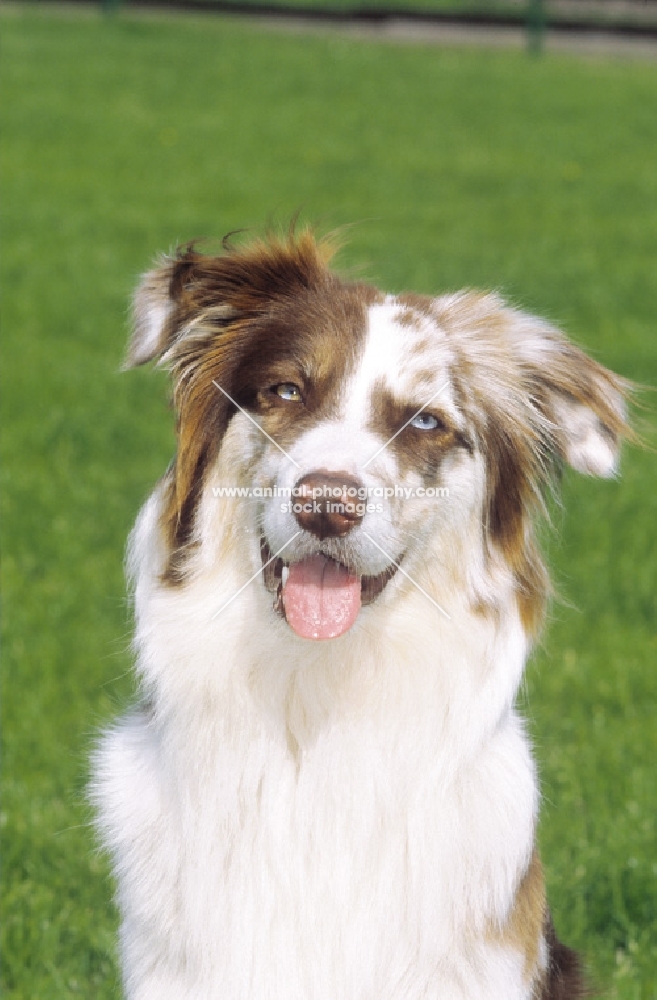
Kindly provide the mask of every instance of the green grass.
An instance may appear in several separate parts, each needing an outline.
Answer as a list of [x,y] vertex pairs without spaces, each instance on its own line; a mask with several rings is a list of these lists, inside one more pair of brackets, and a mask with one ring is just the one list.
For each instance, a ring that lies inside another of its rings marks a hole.
[[[500,287],[517,302],[559,322],[600,359],[630,378],[656,383],[655,306],[657,299],[657,65],[368,43],[333,37],[272,35],[225,20],[121,16],[113,20],[9,8],[0,21],[3,106],[3,393],[4,794],[3,801],[4,997],[29,1000],[116,996],[115,922],[105,861],[95,853],[83,796],[87,755],[94,733],[130,696],[127,614],[122,577],[122,549],[131,520],[171,454],[172,436],[162,377],[145,371],[118,374],[126,331],[126,304],[137,275],[157,252],[189,238],[288,219],[297,208],[324,228],[354,223],[342,264],[390,289],[442,290],[467,285]],[[565,477],[565,509],[548,544],[564,603],[555,604],[542,649],[529,670],[526,697],[545,793],[541,840],[555,921],[563,938],[584,951],[594,976],[617,1000],[651,1000],[657,979],[654,761],[657,757],[655,602],[656,481],[651,453],[631,450],[618,483]]]

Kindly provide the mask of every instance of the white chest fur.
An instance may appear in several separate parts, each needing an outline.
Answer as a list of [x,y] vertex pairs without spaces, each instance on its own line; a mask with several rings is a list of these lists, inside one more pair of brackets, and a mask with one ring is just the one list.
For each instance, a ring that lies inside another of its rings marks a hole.
[[511,704],[522,666],[523,644],[516,628],[492,636],[482,624],[458,632],[412,590],[396,628],[373,608],[348,636],[331,644],[309,644],[269,630],[265,648],[257,622],[262,609],[257,588],[224,620],[214,641],[189,620],[203,616],[210,581],[198,581],[163,614],[144,598],[159,627],[140,631],[142,673],[158,693],[152,709],[129,716],[106,738],[99,755],[101,821],[120,876],[124,962],[129,996],[141,1000],[208,1000],[212,998],[300,1000],[435,998],[510,1000],[527,996],[520,955],[493,943],[487,931],[504,923],[532,851],[537,799],[535,775],[525,735]]

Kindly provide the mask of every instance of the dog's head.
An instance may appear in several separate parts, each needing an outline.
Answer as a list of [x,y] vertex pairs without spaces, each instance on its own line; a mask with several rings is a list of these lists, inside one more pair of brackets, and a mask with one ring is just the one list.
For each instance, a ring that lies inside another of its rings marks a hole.
[[284,240],[272,239],[207,257],[188,247],[145,276],[135,298],[136,326],[128,357],[129,366],[155,359],[171,369],[178,424],[178,453],[167,481],[168,498],[162,517],[169,557],[164,579],[173,587],[194,572],[195,552],[213,545],[219,562],[221,539],[203,537],[202,498],[231,495],[248,510],[250,559],[263,562],[262,585],[271,592],[273,609],[303,638],[332,638],[350,629],[364,606],[385,602],[391,590],[416,587],[443,608],[456,593],[483,609],[494,606],[501,591],[511,594],[528,633],[537,627],[547,582],[533,539],[531,518],[562,462],[590,475],[613,476],[621,437],[627,432],[624,401],[626,383],[591,359],[545,322],[508,307],[497,295],[466,292],[435,298],[416,295],[386,295],[364,284],[346,282],[329,270],[330,247],[306,233]]

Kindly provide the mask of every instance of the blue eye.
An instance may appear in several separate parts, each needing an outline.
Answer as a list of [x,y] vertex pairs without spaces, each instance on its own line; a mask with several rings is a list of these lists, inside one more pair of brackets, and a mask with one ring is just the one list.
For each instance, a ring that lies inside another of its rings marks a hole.
[[271,388],[280,398],[287,401],[298,402],[302,402],[302,395],[299,387],[292,383],[282,383]]
[[439,426],[439,422],[437,418],[431,414],[423,412],[416,415],[410,423],[410,426],[422,431],[433,430]]

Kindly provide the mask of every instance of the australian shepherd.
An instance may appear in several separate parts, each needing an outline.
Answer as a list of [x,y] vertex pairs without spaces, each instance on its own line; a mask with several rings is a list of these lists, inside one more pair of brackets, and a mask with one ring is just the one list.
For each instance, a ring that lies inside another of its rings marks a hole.
[[498,295],[467,291],[438,296],[385,294],[371,285],[343,280],[328,268],[332,246],[304,232],[227,248],[214,257],[187,246],[146,274],[136,294],[129,367],[153,360],[171,371],[178,453],[138,517],[129,545],[128,564],[134,595],[139,703],[103,737],[96,756],[94,791],[102,837],[113,858],[121,917],[121,954],[126,995],[133,1000],[566,1000],[583,995],[576,956],[555,938],[535,839],[540,792],[530,742],[514,701],[541,621],[549,583],[534,537],[534,521],[564,462],[587,475],[614,476],[620,440],[626,433],[625,382],[583,353],[547,322],[508,306]]

